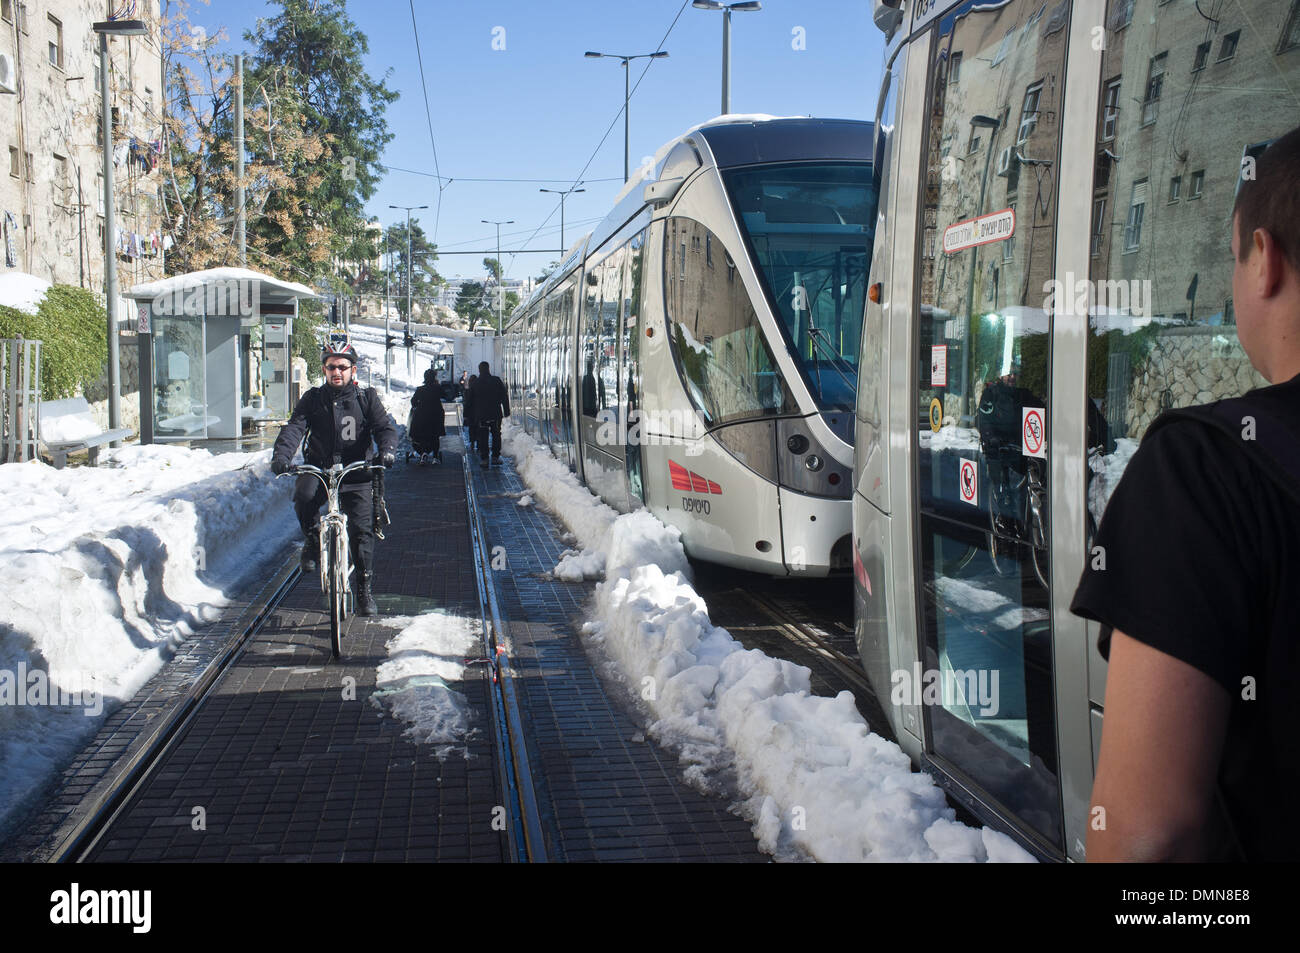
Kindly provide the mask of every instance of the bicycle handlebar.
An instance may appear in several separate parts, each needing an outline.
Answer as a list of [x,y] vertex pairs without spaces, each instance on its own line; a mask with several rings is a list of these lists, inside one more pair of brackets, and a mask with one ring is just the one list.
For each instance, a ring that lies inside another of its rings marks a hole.
[[365,460],[361,460],[345,465],[337,464],[327,469],[323,469],[307,464],[302,464],[292,467],[277,476],[309,474],[315,476],[328,486],[329,479],[333,478],[336,483],[341,483],[342,479],[350,473],[362,469],[383,471],[385,467]]

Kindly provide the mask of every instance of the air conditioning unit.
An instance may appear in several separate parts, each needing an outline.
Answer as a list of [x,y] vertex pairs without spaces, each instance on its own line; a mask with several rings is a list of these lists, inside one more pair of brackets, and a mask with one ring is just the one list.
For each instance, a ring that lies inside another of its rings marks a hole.
[[1018,160],[1016,153],[1015,146],[1008,146],[1001,151],[999,155],[996,174],[1000,176],[1006,176],[1010,174],[1012,167],[1012,163]]
[[0,53],[0,92],[13,94],[17,93],[17,80],[12,58],[8,54]]

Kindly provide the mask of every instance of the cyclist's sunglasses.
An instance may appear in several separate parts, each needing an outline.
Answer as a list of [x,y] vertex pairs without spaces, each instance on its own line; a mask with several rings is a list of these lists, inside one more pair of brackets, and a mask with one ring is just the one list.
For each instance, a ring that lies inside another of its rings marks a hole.
[[353,366],[350,362],[346,363],[325,364],[325,369],[331,371],[338,371],[351,370]]

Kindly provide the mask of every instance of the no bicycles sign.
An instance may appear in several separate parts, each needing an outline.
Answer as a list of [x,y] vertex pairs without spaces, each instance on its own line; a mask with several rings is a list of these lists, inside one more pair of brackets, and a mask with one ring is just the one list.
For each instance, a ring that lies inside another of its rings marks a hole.
[[1046,455],[1045,446],[1045,408],[1037,408],[1025,407],[1022,411],[1022,455],[1045,459]]
[[959,458],[959,487],[960,497],[963,502],[978,506],[978,473],[976,461],[964,458]]

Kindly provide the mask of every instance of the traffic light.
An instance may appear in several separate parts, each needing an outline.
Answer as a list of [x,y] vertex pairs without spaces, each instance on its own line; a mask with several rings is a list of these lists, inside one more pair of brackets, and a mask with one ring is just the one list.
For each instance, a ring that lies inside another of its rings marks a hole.
[[393,336],[389,335],[386,339],[386,349],[391,350],[397,346],[397,339]]
[[409,332],[404,335],[404,346],[408,349],[414,346],[416,342],[414,338]]

